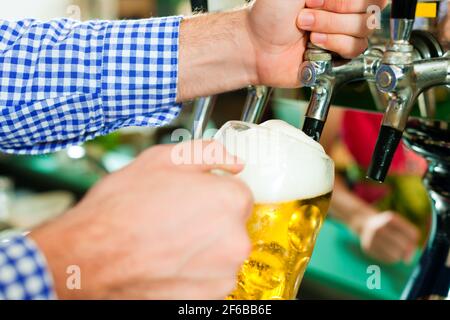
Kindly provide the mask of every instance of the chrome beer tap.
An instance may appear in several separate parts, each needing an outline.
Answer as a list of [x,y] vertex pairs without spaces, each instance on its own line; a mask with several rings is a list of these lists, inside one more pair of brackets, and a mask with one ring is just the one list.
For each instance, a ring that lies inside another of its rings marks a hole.
[[392,1],[391,18],[391,41],[384,54],[381,65],[376,74],[376,82],[378,90],[388,95],[388,105],[383,120],[379,136],[368,172],[368,177],[376,181],[383,182],[386,177],[394,155],[403,135],[410,114],[420,94],[432,87],[449,83],[450,61],[449,53],[444,54],[436,40],[433,45],[437,48],[433,48],[437,57],[417,60],[416,52],[410,41],[415,18],[417,0],[399,0]]
[[[268,103],[272,90],[273,89],[265,86],[249,86],[248,91],[247,98],[245,103],[241,120],[245,122],[252,123],[258,123],[260,122]],[[252,0],[246,0],[247,4]]]
[[272,88],[264,86],[249,86],[248,91],[247,98],[244,107],[243,113],[241,119],[242,121],[250,123],[258,123],[260,122],[265,110],[271,94]]
[[301,65],[299,73],[300,82],[302,87],[312,87],[312,93],[305,119],[303,130],[305,133],[317,141],[319,141],[326,121],[333,96],[338,89],[344,85],[351,82],[361,80],[367,80],[370,86],[375,87],[375,76],[383,54],[383,50],[379,47],[374,47],[370,48],[362,55],[353,60],[334,59],[331,53],[315,46],[309,42],[305,57],[305,62]]
[[[216,100],[216,96],[212,96],[208,97],[203,97],[197,98],[194,102],[194,109],[193,113],[194,115],[193,122],[191,130],[191,134],[193,139],[201,139],[206,128],[214,108]],[[193,12],[208,12],[208,0],[191,0],[191,7]]]

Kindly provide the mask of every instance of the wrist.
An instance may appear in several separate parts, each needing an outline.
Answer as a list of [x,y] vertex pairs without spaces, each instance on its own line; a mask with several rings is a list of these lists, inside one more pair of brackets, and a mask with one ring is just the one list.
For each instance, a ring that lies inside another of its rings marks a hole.
[[207,96],[242,88],[258,82],[255,51],[251,39],[251,32],[249,26],[249,9],[245,7],[240,9],[228,12],[197,16],[182,20],[180,31],[178,87],[177,101],[180,102],[202,96]]
[[[82,225],[78,224],[76,220],[69,219],[69,223],[66,223],[66,217],[75,217],[71,212],[67,212],[63,217],[59,218],[32,231],[29,236],[37,245],[46,259],[49,271],[51,272],[57,297],[64,300],[69,299],[78,299],[82,297],[82,290],[88,282],[86,278],[88,274],[84,261],[82,251],[85,253],[89,251],[89,247],[83,245],[83,235],[79,234],[78,230],[84,230],[86,235],[87,228]],[[78,267],[80,271],[79,278],[80,286],[82,282],[83,287],[69,287],[69,278],[73,275],[73,266]]]
[[61,245],[61,239],[54,239],[51,230],[49,230],[48,224],[37,229],[32,231],[29,236],[37,245],[44,256],[47,262],[48,271],[52,274],[52,277],[54,281],[54,287],[56,294],[59,299],[65,299],[69,298],[66,293],[66,291],[62,284],[65,283],[64,277],[64,273],[61,269],[61,261],[62,255],[57,248]]

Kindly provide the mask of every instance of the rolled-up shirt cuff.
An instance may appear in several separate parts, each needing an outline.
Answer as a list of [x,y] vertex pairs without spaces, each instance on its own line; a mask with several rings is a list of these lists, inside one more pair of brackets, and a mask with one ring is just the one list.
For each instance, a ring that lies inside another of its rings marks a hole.
[[33,241],[22,233],[18,232],[4,234],[0,234],[0,300],[48,300],[56,298],[52,278],[46,261],[43,255]]
[[174,17],[156,18],[140,20],[116,21],[110,24],[106,30],[103,49],[101,98],[104,121],[102,134],[107,134],[120,128],[132,126],[145,126],[152,127],[166,125],[178,116],[181,109],[181,104],[177,103],[178,72],[179,64],[179,41],[180,25],[183,18],[179,16]]

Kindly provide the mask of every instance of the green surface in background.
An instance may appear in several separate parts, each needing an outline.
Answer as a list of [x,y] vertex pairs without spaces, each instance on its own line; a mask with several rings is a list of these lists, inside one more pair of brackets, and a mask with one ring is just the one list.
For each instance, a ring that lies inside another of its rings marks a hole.
[[[418,261],[419,253],[413,263],[409,265],[402,264],[390,265],[385,265],[369,258],[360,250],[359,239],[349,231],[347,227],[339,223],[332,219],[328,219],[322,228],[312,258],[304,278],[311,280],[315,283],[324,287],[329,287],[347,297],[352,297],[362,299],[380,299],[395,300],[400,299],[402,292],[405,287],[409,277]],[[374,266],[379,267],[381,279],[379,289],[370,289],[367,284],[369,277],[374,274],[369,267]]]

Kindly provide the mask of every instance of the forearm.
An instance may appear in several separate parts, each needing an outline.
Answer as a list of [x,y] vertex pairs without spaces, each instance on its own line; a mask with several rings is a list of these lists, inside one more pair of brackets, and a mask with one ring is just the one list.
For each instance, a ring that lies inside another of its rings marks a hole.
[[185,19],[181,24],[180,33],[179,74],[177,100],[183,101],[202,96],[238,89],[257,82],[255,55],[248,31],[248,9],[244,8],[235,11],[229,12],[197,16]]
[[336,177],[335,186],[331,203],[331,212],[334,217],[340,220],[356,233],[360,234],[362,225],[364,220],[373,215],[377,212],[367,203],[351,192],[346,185],[344,180],[338,174]]

